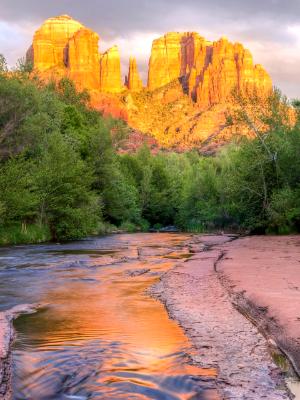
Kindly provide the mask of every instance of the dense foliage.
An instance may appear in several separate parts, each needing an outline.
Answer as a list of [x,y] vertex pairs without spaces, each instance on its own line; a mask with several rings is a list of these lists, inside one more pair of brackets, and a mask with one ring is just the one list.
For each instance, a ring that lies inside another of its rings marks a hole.
[[77,92],[72,82],[66,79],[57,82],[41,83],[38,78],[30,77],[27,68],[19,68],[13,73],[8,73],[4,57],[0,57],[0,243],[34,242],[48,240],[62,240],[78,238],[103,232],[112,225],[128,231],[175,224],[183,229],[193,231],[227,229],[280,233],[300,231],[300,129],[299,102],[290,103],[276,92],[262,104],[259,98],[238,98],[239,107],[236,115],[231,115],[227,122],[249,126],[255,137],[241,139],[213,156],[201,156],[196,151],[183,154],[161,152],[154,156],[145,146],[135,154],[117,154],[118,141],[126,137],[128,128],[123,122],[110,118],[105,118],[88,106],[88,93]]

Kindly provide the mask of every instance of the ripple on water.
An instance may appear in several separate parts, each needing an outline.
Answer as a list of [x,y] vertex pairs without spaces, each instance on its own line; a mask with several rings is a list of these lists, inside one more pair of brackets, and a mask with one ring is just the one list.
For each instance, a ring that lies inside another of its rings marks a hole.
[[[151,263],[145,255],[142,261],[132,259],[113,265],[103,265],[99,268],[86,268],[89,261],[94,266],[93,255],[88,252],[67,254],[60,253],[56,255],[58,260],[56,266],[52,249],[46,248],[51,254],[51,268],[45,270],[32,283],[32,276],[29,272],[27,282],[25,269],[22,270],[26,296],[32,293],[32,301],[46,302],[49,306],[33,315],[20,317],[15,324],[18,334],[13,355],[14,367],[14,400],[81,399],[139,399],[178,400],[191,399],[214,400],[219,398],[215,389],[214,380],[216,373],[215,369],[202,369],[189,363],[190,344],[176,323],[169,318],[162,304],[145,294],[146,289],[156,282],[158,276],[177,263],[158,254],[155,262],[155,256],[151,252]],[[111,238],[112,244],[105,238],[106,248],[116,248],[118,244],[120,249],[116,257],[122,258],[126,254],[136,252],[136,248],[151,244],[155,246],[154,240],[171,247],[186,239],[183,235],[175,237],[169,234],[126,235],[126,249],[122,235]],[[23,288],[12,283],[10,290],[22,299]],[[72,268],[68,269],[69,263],[61,257],[72,258]],[[139,275],[139,270],[148,272]],[[79,258],[83,263],[77,263]],[[35,288],[32,292],[31,285]]]

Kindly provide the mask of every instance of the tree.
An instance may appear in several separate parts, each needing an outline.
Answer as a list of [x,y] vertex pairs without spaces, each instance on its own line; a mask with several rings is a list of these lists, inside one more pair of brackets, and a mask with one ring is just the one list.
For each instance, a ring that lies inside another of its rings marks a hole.
[[33,62],[27,59],[25,58],[27,57],[23,57],[18,59],[14,70],[22,74],[30,74],[33,70]]
[[1,53],[0,55],[0,74],[2,73],[6,73],[8,70],[7,63],[5,58]]
[[3,225],[11,225],[20,222],[30,223],[35,220],[38,200],[35,193],[32,189],[34,180],[32,174],[33,165],[31,161],[22,157],[18,157],[8,161],[4,164],[0,164],[0,200],[1,220]]
[[90,232],[96,229],[101,217],[100,203],[99,199],[91,190],[91,186],[93,179],[92,172],[79,156],[69,143],[65,142],[60,134],[53,134],[47,141],[41,154],[36,163],[34,176],[35,184],[35,190],[37,194],[39,203],[39,220],[41,224],[49,224],[52,235],[55,240],[80,238],[85,236]]

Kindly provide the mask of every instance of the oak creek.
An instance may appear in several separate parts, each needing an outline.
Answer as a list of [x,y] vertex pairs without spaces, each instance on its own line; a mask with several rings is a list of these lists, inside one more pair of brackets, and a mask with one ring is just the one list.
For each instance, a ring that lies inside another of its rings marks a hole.
[[169,400],[195,398],[200,399],[215,399],[210,390],[216,373],[215,369],[202,369],[190,363],[189,355],[193,350],[189,342],[177,324],[169,318],[163,305],[145,292],[158,280],[160,275],[175,265],[178,260],[190,256],[182,245],[189,235],[167,234],[146,234],[120,235],[89,239],[62,245],[41,245],[12,247],[0,249],[0,291],[1,301],[0,310],[8,309],[17,304],[38,302],[46,305],[35,314],[19,317],[15,323],[17,334],[13,352],[13,387],[15,400],[28,399],[163,399]]

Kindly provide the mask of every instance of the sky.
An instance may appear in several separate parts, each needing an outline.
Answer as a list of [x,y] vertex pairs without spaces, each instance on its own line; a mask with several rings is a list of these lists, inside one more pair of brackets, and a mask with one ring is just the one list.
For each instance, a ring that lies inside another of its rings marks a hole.
[[146,79],[148,61],[151,49],[152,40],[170,31],[196,31],[209,40],[215,40],[225,35],[229,40],[242,42],[253,54],[255,63],[261,63],[270,74],[275,85],[291,98],[300,97],[300,0],[0,0],[0,53],[4,54],[10,66],[15,65],[17,59],[23,56],[31,43],[34,32],[47,18],[63,14],[68,14],[96,32],[100,35],[100,51],[103,52],[109,47],[117,43],[121,54],[123,74],[127,68],[129,55],[136,56],[142,76]]

